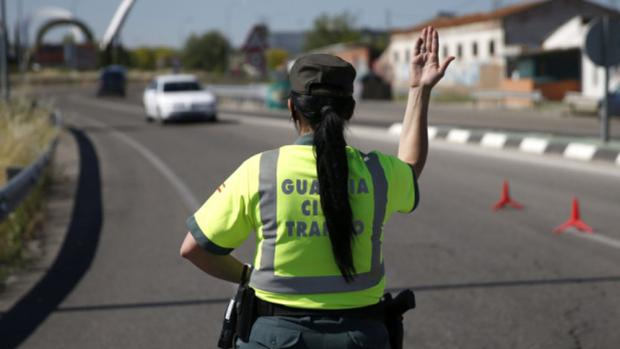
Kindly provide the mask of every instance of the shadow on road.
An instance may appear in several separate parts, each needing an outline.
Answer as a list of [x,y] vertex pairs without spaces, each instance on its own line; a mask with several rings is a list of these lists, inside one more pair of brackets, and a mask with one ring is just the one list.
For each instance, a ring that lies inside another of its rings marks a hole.
[[185,306],[207,305],[214,304],[224,304],[229,302],[231,298],[222,298],[218,299],[190,300],[171,301],[163,302],[126,303],[120,304],[89,305],[81,306],[73,306],[61,307],[56,310],[56,312],[71,312],[94,311],[115,310],[124,309],[147,308],[172,307]]
[[46,275],[17,303],[6,313],[0,317],[0,335],[2,348],[13,348],[21,344],[58,306],[74,288],[85,274],[92,263],[99,240],[102,224],[102,200],[99,161],[94,146],[87,136],[81,130],[71,129],[71,133],[75,138],[79,148],[80,164],[80,172],[71,220],[64,242],[56,259]]
[[388,292],[396,292],[407,289],[410,289],[417,292],[425,292],[449,290],[468,289],[500,288],[513,287],[525,287],[538,286],[561,285],[583,284],[604,283],[620,283],[620,276],[607,276],[603,277],[581,277],[569,278],[547,279],[521,280],[516,280],[488,282],[481,282],[446,284],[424,285],[404,287],[389,288],[385,290]]

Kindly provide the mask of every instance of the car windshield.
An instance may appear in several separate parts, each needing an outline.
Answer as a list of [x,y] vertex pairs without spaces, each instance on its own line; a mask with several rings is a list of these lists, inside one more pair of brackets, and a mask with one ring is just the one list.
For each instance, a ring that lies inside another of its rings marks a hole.
[[124,80],[125,77],[123,73],[119,72],[105,72],[104,74],[103,72],[102,78],[103,80],[112,81],[120,81]]
[[193,91],[197,91],[202,90],[202,88],[199,83],[198,83],[194,81],[181,81],[179,82],[169,82],[164,84],[163,89],[164,92],[172,92]]

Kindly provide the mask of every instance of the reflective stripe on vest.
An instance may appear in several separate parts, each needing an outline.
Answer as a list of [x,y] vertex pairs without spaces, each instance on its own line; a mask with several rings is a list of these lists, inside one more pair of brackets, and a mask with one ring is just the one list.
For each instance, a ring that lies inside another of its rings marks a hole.
[[381,233],[387,205],[387,181],[382,167],[376,154],[365,155],[364,159],[371,175],[374,189],[374,211],[371,240],[372,244],[371,265],[370,271],[356,274],[353,282],[347,283],[341,275],[292,277],[276,276],[274,263],[278,223],[277,222],[277,166],[279,150],[273,150],[261,154],[259,173],[259,196],[260,214],[263,227],[263,239],[261,246],[260,268],[254,270],[251,276],[250,285],[257,289],[269,292],[288,294],[309,294],[360,291],[377,285],[382,279],[384,275],[384,265],[381,259]]

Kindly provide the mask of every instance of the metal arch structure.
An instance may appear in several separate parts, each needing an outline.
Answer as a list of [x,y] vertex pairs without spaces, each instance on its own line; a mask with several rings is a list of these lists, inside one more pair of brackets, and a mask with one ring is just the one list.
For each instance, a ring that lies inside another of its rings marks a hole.
[[37,33],[35,41],[35,48],[40,46],[45,35],[48,31],[54,27],[64,25],[71,25],[77,27],[84,35],[87,42],[92,43],[95,41],[94,36],[92,32],[85,23],[77,19],[73,18],[74,19],[56,19],[50,20],[40,27]]
[[[18,25],[19,36],[21,40],[21,44],[26,47],[30,47],[30,27],[35,22],[47,23],[51,20],[66,19],[73,19],[75,18],[72,12],[63,8],[50,6],[46,6],[37,9],[27,15]],[[84,39],[80,30],[75,26],[73,33],[76,40],[81,41]]]
[[99,45],[100,50],[107,50],[112,42],[117,38],[124,23],[131,9],[135,3],[135,0],[122,0],[109,25]]

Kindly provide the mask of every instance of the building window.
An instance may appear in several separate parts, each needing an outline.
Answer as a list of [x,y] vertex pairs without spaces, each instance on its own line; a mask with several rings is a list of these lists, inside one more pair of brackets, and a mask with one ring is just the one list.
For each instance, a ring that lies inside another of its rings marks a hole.
[[478,47],[476,42],[472,43],[472,55],[473,57],[477,57],[478,55]]
[[394,63],[398,63],[399,59],[399,56],[398,51],[394,51],[393,54],[393,59]]
[[492,39],[489,43],[489,56],[491,56],[491,57],[495,55],[495,43]]
[[463,53],[462,46],[463,45],[459,44],[457,46],[457,58],[460,59],[463,57]]
[[444,45],[443,48],[443,57],[444,59],[448,57],[449,53],[449,49],[447,45]]
[[405,51],[405,63],[409,63],[410,61],[410,51],[411,50],[407,49]]

